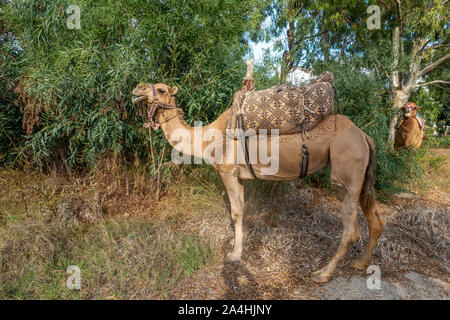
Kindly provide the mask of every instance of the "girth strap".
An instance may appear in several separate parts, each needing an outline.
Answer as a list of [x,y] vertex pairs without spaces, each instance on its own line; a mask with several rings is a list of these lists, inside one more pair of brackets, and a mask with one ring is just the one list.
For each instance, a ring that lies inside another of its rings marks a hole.
[[236,119],[237,121],[237,128],[239,133],[239,137],[245,158],[246,164],[251,174],[254,179],[258,179],[257,178],[254,172],[252,165],[250,164],[249,157],[248,149],[246,145],[246,137],[243,128],[243,115],[239,114]]
[[309,165],[309,151],[307,147],[304,143],[304,139],[306,135],[305,126],[306,128],[306,121],[304,120],[301,125],[301,129],[302,143],[303,143],[302,148],[301,158],[300,167],[300,174],[299,178],[303,178],[307,176],[308,169]]
[[300,164],[301,170],[299,178],[303,178],[307,176],[308,169],[309,165],[309,151],[305,144],[303,144],[302,149],[301,166]]

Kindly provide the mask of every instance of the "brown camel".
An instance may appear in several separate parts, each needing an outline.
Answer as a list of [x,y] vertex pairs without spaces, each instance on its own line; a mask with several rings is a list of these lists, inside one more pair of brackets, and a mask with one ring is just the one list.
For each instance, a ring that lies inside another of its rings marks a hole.
[[424,135],[424,130],[425,122],[418,113],[419,108],[416,104],[412,102],[408,102],[402,107],[403,117],[402,121],[399,123],[398,128],[395,134],[395,139],[394,146],[396,149],[411,146],[417,149],[420,148]]
[[[377,211],[374,190],[375,149],[372,139],[357,127],[345,116],[339,115],[336,117],[330,116],[320,123],[313,129],[308,131],[303,142],[301,134],[282,135],[278,137],[279,167],[277,173],[270,175],[264,175],[264,170],[268,165],[259,162],[252,165],[258,179],[283,181],[298,179],[300,172],[301,147],[304,142],[310,152],[308,174],[314,173],[330,163],[332,183],[337,187],[342,200],[341,215],[343,230],[340,245],[332,259],[321,269],[312,273],[312,280],[319,282],[327,282],[331,277],[338,263],[352,245],[360,236],[358,225],[357,208],[358,200],[368,221],[369,229],[369,240],[364,252],[360,258],[352,262],[352,266],[363,271],[370,262],[373,251],[386,223]],[[223,134],[220,140],[202,136],[201,149],[194,147],[195,128],[188,125],[182,118],[181,109],[175,108],[175,98],[178,88],[159,83],[154,85],[140,83],[133,91],[133,104],[144,100],[149,110],[156,106],[155,119],[160,125],[166,138],[174,149],[194,157],[205,158],[202,151],[214,144],[229,144],[236,150],[242,150],[239,141],[225,136],[226,122],[229,110],[225,111],[220,117],[207,126],[201,127],[204,135],[211,128]],[[211,163],[219,171],[228,194],[231,206],[231,216],[234,223],[234,248],[226,257],[227,262],[237,261],[241,259],[243,238],[244,189],[242,179],[254,179],[245,164],[236,164],[223,161],[223,164]],[[187,145],[180,145],[180,132],[189,137]],[[267,144],[267,149],[271,152],[271,145]]]

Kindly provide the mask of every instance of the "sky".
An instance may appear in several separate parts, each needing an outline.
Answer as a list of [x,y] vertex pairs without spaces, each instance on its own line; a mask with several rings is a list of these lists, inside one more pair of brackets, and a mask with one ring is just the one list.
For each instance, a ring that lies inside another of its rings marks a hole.
[[268,42],[260,42],[256,43],[252,41],[250,41],[249,45],[250,45],[255,63],[258,63],[263,61],[264,50],[272,46],[273,46],[275,40]]
[[[253,57],[255,63],[259,63],[263,61],[264,50],[268,48],[273,46],[277,39],[277,38],[273,39],[272,39],[268,42],[254,42],[250,40],[249,41],[249,45],[252,51]],[[269,15],[263,23],[262,22],[261,28],[268,28],[271,22],[271,18]]]

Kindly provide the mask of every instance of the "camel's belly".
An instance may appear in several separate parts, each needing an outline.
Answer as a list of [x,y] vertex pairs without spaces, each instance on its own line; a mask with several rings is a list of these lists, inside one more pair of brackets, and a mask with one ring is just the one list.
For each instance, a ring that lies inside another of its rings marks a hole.
[[[252,167],[256,175],[260,179],[277,181],[298,179],[300,175],[300,171],[302,155],[302,141],[301,134],[293,134],[291,135],[286,135],[275,138],[270,138],[259,140],[257,144],[257,148],[248,148],[249,156]],[[309,158],[308,175],[324,167],[328,163],[329,153],[329,144],[328,139],[316,139],[305,139],[305,143],[309,151]],[[245,179],[252,179],[252,176],[245,163],[240,162],[239,165],[240,178]],[[238,152],[242,152],[242,146],[240,142],[235,140],[236,148]]]

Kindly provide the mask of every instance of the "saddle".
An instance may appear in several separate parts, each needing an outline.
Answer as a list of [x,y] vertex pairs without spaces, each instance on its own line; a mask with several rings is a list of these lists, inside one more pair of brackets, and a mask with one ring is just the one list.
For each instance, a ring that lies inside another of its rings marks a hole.
[[[306,85],[301,87],[286,84],[275,86],[265,90],[255,91],[254,88],[249,90],[241,90],[234,95],[233,102],[227,121],[227,129],[242,129],[245,131],[249,129],[254,129],[257,134],[262,129],[266,129],[269,135],[271,130],[278,129],[280,135],[297,133],[307,131],[312,129],[334,111],[334,97],[335,93],[332,83],[334,75],[330,72],[324,72],[317,78]],[[242,118],[237,125],[238,116]]]

